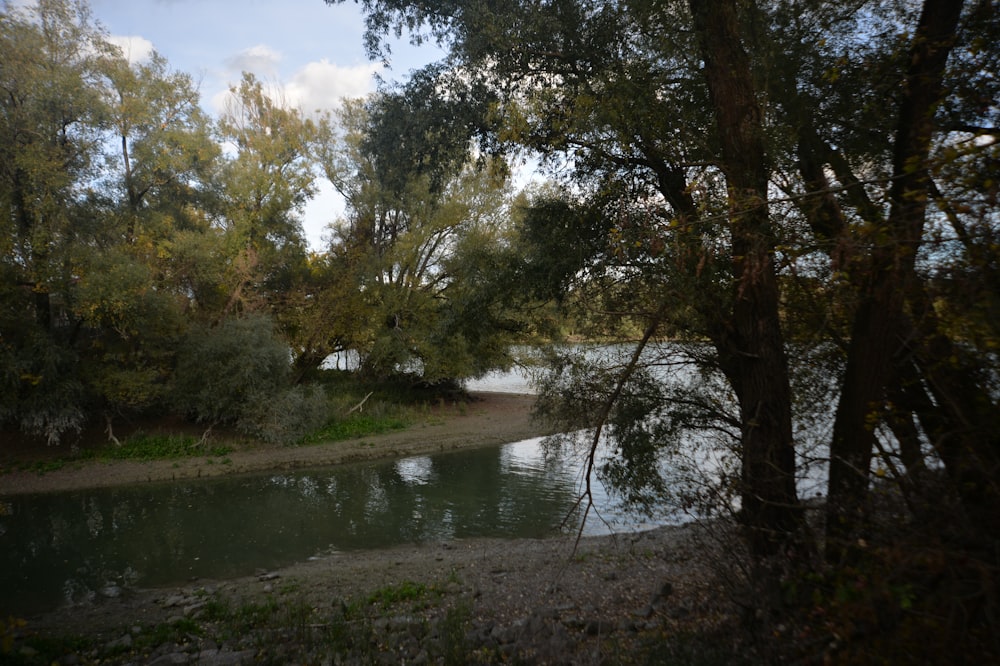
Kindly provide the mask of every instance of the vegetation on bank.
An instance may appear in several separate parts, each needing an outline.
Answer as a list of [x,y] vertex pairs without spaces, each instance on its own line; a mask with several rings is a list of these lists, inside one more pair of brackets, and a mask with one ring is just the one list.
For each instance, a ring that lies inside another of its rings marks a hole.
[[[329,401],[327,411],[331,416],[324,424],[292,441],[281,443],[263,441],[249,437],[232,428],[203,428],[171,418],[142,420],[128,429],[121,427],[117,437],[113,431],[95,428],[81,433],[81,437],[65,447],[33,447],[29,441],[22,444],[22,456],[6,456],[6,470],[22,469],[43,474],[77,462],[132,460],[142,461],[205,458],[219,464],[229,464],[229,454],[241,449],[276,445],[286,447],[322,445],[403,430],[431,417],[432,407],[469,400],[469,396],[452,388],[409,388],[396,383],[362,383],[337,371],[323,371],[326,377],[320,380],[325,386],[342,387],[331,392],[340,398]],[[25,437],[11,432],[10,438]]]
[[[236,602],[202,591],[195,601],[200,607],[194,617],[179,617],[161,624],[123,628],[127,640],[75,635],[71,630],[60,636],[31,636],[15,641],[14,636],[24,629],[24,621],[0,622],[0,656],[6,665],[31,666],[58,663],[69,655],[76,655],[81,663],[125,663],[139,658],[148,659],[165,646],[172,646],[176,654],[185,654],[190,645],[225,645],[239,663],[316,659],[336,655],[353,663],[369,663],[389,652],[402,654],[402,643],[434,631],[436,640],[423,641],[422,649],[430,660],[448,664],[492,663],[498,656],[481,650],[478,655],[466,641],[468,609],[460,604],[443,610],[439,622],[415,618],[428,609],[441,605],[442,589],[408,582],[374,591],[367,599],[346,599],[323,611],[295,598],[292,590],[258,599]],[[411,618],[398,633],[378,628],[392,620],[401,624],[400,615]]]
[[[316,373],[331,355],[351,353],[353,378],[441,386],[513,364],[512,346],[565,334],[638,340],[624,356],[601,358],[567,349],[547,356],[539,406],[582,446],[593,468],[633,503],[670,502],[703,516],[731,515],[744,528],[747,628],[781,655],[809,661],[920,658],[909,648],[920,639],[935,656],[960,643],[968,660],[997,661],[1000,587],[1000,365],[1000,8],[989,0],[838,1],[659,0],[655,2],[519,2],[364,0],[367,48],[379,57],[398,34],[437,40],[447,56],[371,96],[313,116],[288,107],[251,73],[232,86],[228,108],[217,120],[204,116],[193,80],[158,57],[130,63],[90,19],[85,3],[47,0],[32,4],[4,2],[0,42],[0,422],[49,443],[68,442],[86,427],[114,429],[135,417],[167,415],[272,444],[296,442],[329,426],[339,400],[364,398]],[[301,238],[301,213],[319,174],[345,197],[346,209],[321,252],[308,252]],[[550,181],[515,193],[510,174],[528,160],[539,165]],[[879,522],[885,485],[896,500],[899,534]],[[823,520],[809,522],[807,498],[823,495]]]
[[[85,637],[50,621],[44,639],[29,627],[15,630],[6,652],[14,664],[50,663],[75,654],[80,663],[115,663],[198,660],[217,655],[228,663],[414,663],[481,664],[516,663],[663,663],[699,665],[755,663],[720,638],[725,610],[697,574],[678,584],[689,589],[682,596],[658,590],[650,602],[649,590],[660,587],[659,575],[673,567],[661,556],[679,545],[661,533],[636,552],[608,539],[589,540],[584,546],[593,557],[559,564],[569,543],[539,549],[537,541],[523,542],[512,551],[500,543],[482,544],[488,551],[473,547],[454,559],[429,547],[405,562],[373,556],[370,565],[355,569],[350,582],[337,575],[324,587],[311,574],[264,575],[240,583],[199,584],[165,592],[143,611],[156,620],[134,620],[139,610],[126,599],[107,602],[116,605],[121,626],[101,622],[102,630]],[[398,567],[406,572],[386,579],[384,570],[371,573],[383,582],[366,585],[362,570]],[[574,577],[553,582],[552,573],[567,565]],[[646,573],[636,585],[612,572]],[[508,563],[512,556],[519,562],[517,576]],[[593,583],[608,575],[600,587]]]

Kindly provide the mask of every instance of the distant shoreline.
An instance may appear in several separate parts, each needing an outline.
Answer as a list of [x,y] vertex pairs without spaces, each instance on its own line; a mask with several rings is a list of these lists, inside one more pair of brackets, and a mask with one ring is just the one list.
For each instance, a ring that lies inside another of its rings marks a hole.
[[326,466],[361,461],[386,459],[510,443],[549,434],[548,430],[531,417],[536,396],[523,394],[475,392],[472,402],[434,406],[422,419],[404,430],[325,444],[289,447],[256,445],[252,448],[239,449],[220,457],[193,457],[179,460],[135,461],[74,461],[57,470],[43,472],[17,470],[0,473],[0,497],[98,488],[157,482]]

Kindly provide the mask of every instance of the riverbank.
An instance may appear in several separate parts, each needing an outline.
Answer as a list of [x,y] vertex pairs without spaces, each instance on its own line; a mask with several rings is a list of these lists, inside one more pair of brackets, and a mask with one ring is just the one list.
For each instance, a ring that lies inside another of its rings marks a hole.
[[720,546],[711,533],[694,525],[619,536],[525,540],[471,539],[374,551],[339,553],[282,569],[228,581],[194,580],[184,587],[150,590],[108,588],[89,602],[29,619],[12,633],[12,664],[200,664],[211,665],[273,663],[328,664],[493,664],[733,663],[736,647],[727,631],[736,616],[713,571]]
[[[10,638],[12,663],[195,664],[306,663],[660,663],[707,663],[711,653],[731,655],[732,638],[722,639],[735,614],[715,575],[726,551],[718,541],[718,532],[691,525],[633,534],[576,539],[575,535],[522,540],[466,539],[372,551],[338,552],[282,569],[231,580],[193,580],[183,586],[160,589],[128,589],[110,585],[85,602],[0,627],[0,639]],[[325,445],[288,448],[249,447],[228,453],[228,462],[198,458],[173,462],[83,462],[42,474],[19,471],[0,475],[3,493],[27,493],[325,465],[500,444],[542,435],[546,429],[531,419],[532,396],[478,393],[472,403],[438,405],[407,430]]]
[[299,469],[370,460],[385,459],[509,443],[548,434],[546,427],[532,418],[533,395],[482,392],[473,394],[471,401],[442,403],[431,406],[406,430],[322,444],[286,447],[244,443],[224,456],[193,457],[178,460],[120,461],[72,460],[56,469],[47,469],[45,461],[69,454],[68,447],[36,445],[0,450],[0,496],[106,487],[156,481],[165,481],[279,470]]

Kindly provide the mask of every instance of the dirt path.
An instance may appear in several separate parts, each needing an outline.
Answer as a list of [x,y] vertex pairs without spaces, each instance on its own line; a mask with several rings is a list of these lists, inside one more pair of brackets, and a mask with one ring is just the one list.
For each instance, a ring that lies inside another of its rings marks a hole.
[[[217,458],[192,458],[176,461],[117,461],[109,462],[87,461],[73,462],[59,469],[41,474],[32,471],[14,470],[0,474],[0,496],[30,493],[85,489],[137,483],[322,466],[366,460],[374,460],[514,442],[545,434],[545,429],[531,418],[534,396],[497,393],[476,393],[472,402],[434,406],[414,425],[401,431],[320,445],[292,447],[257,447],[240,449],[226,455],[221,461]],[[16,452],[20,460],[33,455],[40,459],[67,452],[50,447],[45,450]],[[10,469],[10,462],[0,461],[0,470]]]

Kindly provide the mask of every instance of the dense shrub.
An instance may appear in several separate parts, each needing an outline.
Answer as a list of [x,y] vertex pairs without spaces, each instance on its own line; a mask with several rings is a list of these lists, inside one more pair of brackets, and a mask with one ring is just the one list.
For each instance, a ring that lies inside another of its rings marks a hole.
[[288,347],[275,336],[270,320],[262,316],[252,315],[226,321],[214,328],[200,327],[190,332],[183,341],[178,353],[172,393],[175,406],[186,414],[202,422],[235,424],[255,419],[254,413],[282,394],[286,388],[290,374],[290,360]]
[[330,414],[329,402],[323,387],[298,385],[285,389],[257,408],[246,413],[237,423],[238,430],[271,443],[290,443],[301,439],[310,433],[326,425]]

